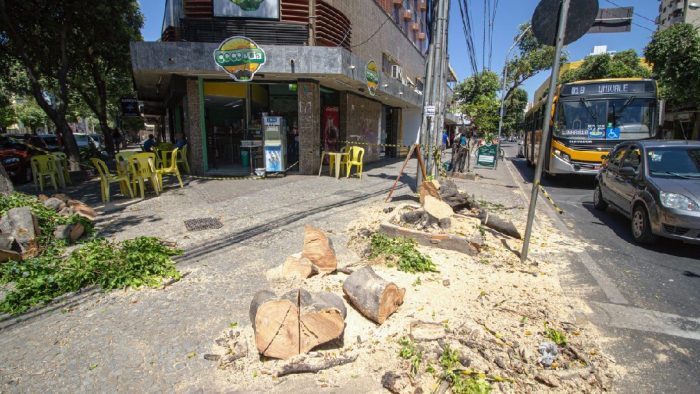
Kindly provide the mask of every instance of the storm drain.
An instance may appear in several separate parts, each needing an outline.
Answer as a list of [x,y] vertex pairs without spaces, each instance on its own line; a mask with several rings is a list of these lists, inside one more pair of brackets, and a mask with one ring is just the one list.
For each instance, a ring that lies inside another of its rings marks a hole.
[[185,220],[184,222],[186,229],[191,232],[194,231],[199,231],[222,228],[223,224],[220,219],[216,218],[198,218],[194,219]]

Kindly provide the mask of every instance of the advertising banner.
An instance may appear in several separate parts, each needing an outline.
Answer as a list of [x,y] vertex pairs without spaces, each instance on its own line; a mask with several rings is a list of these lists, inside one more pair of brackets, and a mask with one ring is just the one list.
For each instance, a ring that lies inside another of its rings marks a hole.
[[478,148],[477,155],[477,167],[482,168],[495,169],[497,164],[497,158],[499,145],[495,144],[488,144],[482,146]]
[[280,19],[280,7],[279,0],[213,0],[214,12],[214,16],[219,17],[242,17],[249,18],[276,19]]
[[261,48],[252,40],[246,37],[238,36],[234,36],[223,41],[213,54],[215,63],[237,82],[248,82],[253,80],[255,73],[266,63],[266,56],[265,51]]
[[337,142],[339,139],[339,107],[324,107],[322,123],[323,125],[323,135],[322,133],[324,150],[329,151],[335,151],[337,148]]
[[366,68],[366,77],[368,89],[369,94],[373,96],[375,95],[380,81],[379,72],[378,66],[374,60],[372,60],[367,63]]

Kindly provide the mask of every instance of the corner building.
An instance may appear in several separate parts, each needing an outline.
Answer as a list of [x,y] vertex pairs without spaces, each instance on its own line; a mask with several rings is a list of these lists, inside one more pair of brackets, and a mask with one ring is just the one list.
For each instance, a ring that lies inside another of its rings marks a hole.
[[[167,0],[161,40],[156,42],[132,42],[131,47],[133,73],[139,100],[144,101],[144,115],[156,125],[160,139],[172,140],[177,133],[183,133],[188,139],[190,167],[196,175],[236,175],[249,173],[262,162],[261,149],[255,148],[262,137],[262,120],[265,115],[282,116],[287,126],[287,166],[299,161],[298,169],[301,174],[312,174],[318,171],[322,150],[338,150],[346,141],[366,143],[365,163],[399,155],[402,148],[381,145],[409,145],[415,141],[421,123],[422,87],[428,44],[428,12],[431,0]],[[214,53],[224,41],[235,36],[246,37],[264,50],[265,62],[248,82],[238,82],[215,61]],[[373,62],[379,80],[372,85],[368,79],[368,66]]]

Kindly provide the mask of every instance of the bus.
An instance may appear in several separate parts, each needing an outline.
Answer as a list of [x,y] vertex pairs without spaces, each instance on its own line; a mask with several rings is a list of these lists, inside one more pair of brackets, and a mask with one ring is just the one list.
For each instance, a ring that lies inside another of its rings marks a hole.
[[542,141],[542,129],[544,122],[546,97],[526,113],[524,125],[525,132],[524,145],[524,153],[529,165],[536,166],[541,144],[546,143],[546,154],[543,171],[546,175],[573,174],[596,175],[604,158],[614,146],[623,141],[659,138],[659,112],[656,81],[648,79],[626,78],[579,81],[560,85],[554,99],[553,110],[551,116],[551,131],[548,141]]

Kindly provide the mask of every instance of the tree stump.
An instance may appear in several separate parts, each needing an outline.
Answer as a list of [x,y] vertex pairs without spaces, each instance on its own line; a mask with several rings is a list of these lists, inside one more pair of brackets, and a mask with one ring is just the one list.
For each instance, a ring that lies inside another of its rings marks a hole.
[[401,289],[393,283],[385,280],[377,275],[371,267],[365,267],[354,272],[346,280],[343,285],[343,290],[351,302],[364,316],[377,323],[381,324],[402,305],[405,293],[405,289]]
[[302,253],[302,257],[309,259],[317,268],[320,273],[331,273],[335,271],[337,267],[337,259],[331,242],[327,236],[319,229],[309,225],[305,226],[304,244]]
[[341,298],[330,293],[312,293],[299,289],[287,293],[278,298],[272,291],[262,291],[255,294],[250,306],[249,315],[254,329],[256,346],[260,354],[273,358],[286,359],[292,356],[307,352],[320,345],[331,341],[340,337],[344,331],[345,325],[346,310]]
[[294,278],[305,279],[319,272],[310,260],[299,255],[292,255],[287,257],[282,267],[282,274],[285,278],[292,279]]

